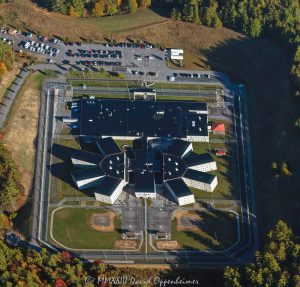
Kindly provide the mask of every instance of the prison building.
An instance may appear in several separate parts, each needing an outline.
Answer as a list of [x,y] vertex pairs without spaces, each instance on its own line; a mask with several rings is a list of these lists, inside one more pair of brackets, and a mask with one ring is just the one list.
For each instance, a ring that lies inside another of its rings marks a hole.
[[94,193],[96,200],[102,202],[110,204],[114,204],[114,203],[120,195],[125,185],[125,183],[123,179],[111,177],[112,176],[104,176],[100,181],[95,192]]
[[112,137],[105,137],[107,138],[103,138],[96,140],[96,144],[98,149],[102,155],[109,155],[119,153],[122,151],[120,149],[115,142]]
[[96,166],[101,162],[104,157],[98,154],[90,152],[83,150],[79,150],[74,153],[73,154],[71,158],[72,164],[76,167],[80,168],[84,168]]
[[156,189],[155,178],[154,173],[144,170],[140,170],[142,171],[135,171],[134,174],[134,184],[135,196],[138,198],[156,198]]
[[217,178],[217,176],[207,173],[190,169],[187,169],[183,175],[182,177],[187,186],[205,191],[209,192],[213,192],[218,183]]
[[156,100],[156,91],[154,89],[146,88],[140,88],[138,89],[134,89],[132,93],[133,93],[134,100],[139,99],[150,99]]
[[172,143],[168,149],[168,153],[177,157],[182,158],[188,155],[193,149],[192,143],[190,142],[178,139],[175,139]]
[[117,99],[80,99],[80,136],[111,137],[114,139],[129,140],[133,140],[143,136],[149,139],[158,138],[178,138],[192,141],[209,142],[208,125],[207,104],[198,102],[168,101],[137,101]]
[[78,189],[81,190],[97,186],[102,178],[106,175],[105,174],[99,167],[90,167],[92,168],[87,168],[78,170],[71,173],[72,178]]
[[164,185],[166,188],[170,193],[174,199],[180,206],[195,203],[195,199],[194,195],[190,190],[182,178],[179,178],[170,180],[164,182]]
[[163,157],[163,180],[168,180],[181,177],[184,173],[186,171],[187,167],[184,161],[182,161],[179,157],[171,155],[172,154],[164,154]]
[[188,168],[195,170],[197,170],[203,172],[207,172],[217,170],[217,166],[215,161],[209,153],[201,154],[197,154],[193,152],[191,153],[190,153],[185,157],[184,158],[185,163],[187,164]]

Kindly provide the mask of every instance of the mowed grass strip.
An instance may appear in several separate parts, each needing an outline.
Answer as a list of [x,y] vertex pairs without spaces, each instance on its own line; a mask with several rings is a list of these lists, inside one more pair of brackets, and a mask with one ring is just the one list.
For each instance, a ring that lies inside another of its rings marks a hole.
[[200,217],[193,223],[200,227],[196,230],[177,231],[177,217],[172,222],[172,239],[177,240],[180,245],[182,249],[189,250],[223,250],[231,246],[237,239],[237,223],[235,214],[229,212],[225,212],[217,210],[211,211],[190,211],[190,213],[194,215],[196,214]]
[[218,85],[209,85],[201,83],[196,83],[192,82],[184,84],[176,83],[168,83],[156,82],[155,84],[151,86],[151,88],[162,89],[167,89],[186,90],[207,90],[213,92],[211,93],[215,93],[215,90],[218,89],[222,89],[222,87]]
[[[114,249],[115,241],[121,238],[121,234],[117,231],[109,232],[103,232],[95,230],[91,226],[90,221],[92,214],[99,213],[104,213],[108,211],[100,208],[95,208],[90,209],[86,208],[63,208],[54,212],[53,221],[53,235],[56,240],[65,246],[70,248],[79,249]],[[115,216],[115,229],[119,230],[120,226],[120,219]]]
[[123,87],[127,88],[136,87],[140,87],[139,83],[136,81],[110,81],[108,78],[107,80],[97,81],[81,80],[83,81],[75,81],[69,80],[68,83],[72,85],[74,87],[82,87],[85,85],[87,89],[90,87],[108,87],[106,88],[115,87]]

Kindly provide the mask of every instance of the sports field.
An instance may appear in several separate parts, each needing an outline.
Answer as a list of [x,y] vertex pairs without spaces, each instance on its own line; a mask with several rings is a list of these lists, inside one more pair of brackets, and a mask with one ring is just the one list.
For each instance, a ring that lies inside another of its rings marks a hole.
[[115,241],[121,238],[121,234],[117,231],[120,227],[120,219],[115,216],[114,223],[114,231],[100,231],[92,227],[91,219],[94,214],[102,214],[107,213],[107,210],[98,208],[94,209],[80,208],[63,208],[54,212],[53,219],[53,235],[54,239],[69,248],[80,249],[114,249]]
[[211,211],[182,211],[177,214],[172,222],[172,240],[177,240],[182,249],[191,250],[220,250],[230,247],[237,239],[237,223],[235,214],[216,210]]

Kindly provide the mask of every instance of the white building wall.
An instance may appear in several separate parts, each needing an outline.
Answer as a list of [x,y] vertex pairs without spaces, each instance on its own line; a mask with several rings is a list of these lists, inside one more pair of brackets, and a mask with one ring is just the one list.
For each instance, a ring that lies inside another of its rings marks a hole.
[[183,154],[181,158],[183,158],[189,153],[194,150],[193,149],[192,143],[191,142]]
[[204,164],[197,165],[191,166],[189,166],[189,168],[195,170],[203,172],[207,172],[217,170],[217,166],[215,161],[213,162],[212,162]]
[[180,206],[186,205],[189,204],[195,203],[195,199],[194,194],[192,194],[190,195],[178,198],[178,202]]
[[193,180],[183,177],[184,182],[190,187],[198,189],[209,192],[213,192],[213,191],[217,185],[218,184],[217,177],[215,177],[211,184],[204,183],[199,181]]
[[91,166],[96,166],[96,164],[90,163],[85,161],[72,158],[71,159],[72,163],[74,166],[78,166],[78,167],[82,166],[86,167]]
[[209,136],[190,136],[186,135],[188,136],[184,139],[191,142],[209,142]]
[[86,186],[90,187],[94,185],[90,183],[96,182],[95,183],[95,185],[97,181],[103,177],[104,176],[100,176],[91,178],[83,179],[85,180],[76,181],[74,177],[72,175],[73,180],[79,189],[84,188]]
[[175,200],[180,206],[189,204],[194,203],[195,203],[195,199],[194,194],[188,195],[189,196],[180,197],[178,198],[171,187],[169,185],[167,181],[165,182],[164,183],[164,187],[165,185],[167,189],[168,189]]
[[107,196],[103,194],[96,192],[94,193],[95,195],[96,200],[102,202],[110,204],[114,204],[114,203],[117,199],[121,193],[125,185],[125,183],[123,179],[118,186],[117,186],[115,190],[111,196]]
[[144,192],[135,192],[135,196],[138,198],[156,198],[156,186],[154,183],[154,192],[148,192],[150,193]]

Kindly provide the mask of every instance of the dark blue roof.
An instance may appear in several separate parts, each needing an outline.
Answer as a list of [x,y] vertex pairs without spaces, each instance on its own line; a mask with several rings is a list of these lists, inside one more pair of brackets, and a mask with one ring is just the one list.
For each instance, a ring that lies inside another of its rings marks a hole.
[[[173,137],[182,138],[188,135],[208,136],[207,125],[207,115],[195,115],[193,111],[196,110],[207,112],[207,103],[175,101],[137,101],[109,99],[97,99],[93,100],[87,99],[81,99],[80,122],[80,135],[108,136],[141,136],[143,135],[148,137],[159,136]],[[189,120],[192,116],[193,120]],[[202,120],[197,119],[201,117]]]
[[182,178],[177,178],[179,179],[174,179],[166,181],[166,182],[170,187],[176,196],[178,198],[191,195],[193,194],[185,183]]
[[168,153],[173,155],[175,156],[182,157],[182,156],[186,150],[186,149],[193,143],[178,139],[175,139],[171,145],[168,149]]
[[185,178],[197,181],[204,183],[211,184],[214,179],[217,176],[204,172],[202,172],[190,169],[187,169],[183,176]]
[[101,177],[105,175],[103,171],[102,171],[100,167],[94,167],[90,168],[87,168],[74,171],[72,173],[73,178],[77,181],[85,180],[88,179],[97,177]]
[[119,154],[114,154],[106,156],[101,163],[100,166],[105,174],[116,178],[124,178],[124,154],[122,153],[117,153]]
[[122,152],[121,151],[115,142],[112,138],[113,137],[105,137],[107,138],[103,138],[96,141],[97,146],[100,152],[104,155],[108,155],[118,153]]
[[155,174],[151,172],[147,171],[139,170],[141,171],[135,171],[134,174],[135,192],[146,193],[154,193],[155,191],[154,184],[155,186]]
[[163,157],[163,176],[164,180],[167,180],[175,178],[181,177],[186,170],[187,167],[186,166],[183,160],[178,157],[168,154],[164,154]]
[[99,183],[95,192],[96,193],[102,194],[107,196],[111,196],[122,180],[121,179],[108,176],[106,176],[102,179],[101,179],[100,183]]
[[104,157],[98,154],[90,152],[83,150],[77,150],[72,156],[73,159],[75,159],[86,162],[92,164],[97,165],[101,162]]
[[197,154],[193,152],[191,153],[185,157],[184,156],[184,161],[185,161],[188,167],[190,167],[196,165],[204,164],[214,162],[214,160],[212,156],[208,153],[202,154]]

